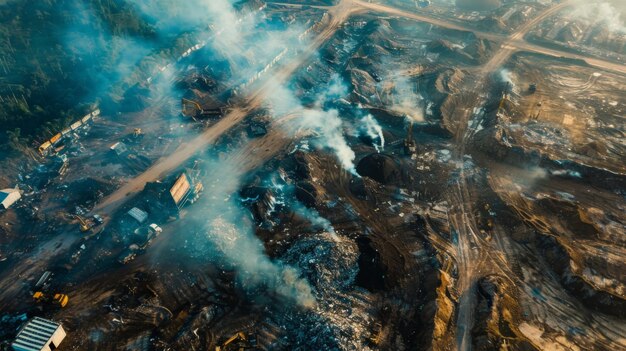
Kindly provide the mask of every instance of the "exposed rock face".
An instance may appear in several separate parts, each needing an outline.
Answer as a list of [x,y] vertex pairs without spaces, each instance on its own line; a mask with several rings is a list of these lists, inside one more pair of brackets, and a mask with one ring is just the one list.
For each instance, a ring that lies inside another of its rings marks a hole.
[[472,330],[474,349],[479,350],[487,350],[500,349],[507,346],[511,349],[518,350],[537,350],[533,345],[526,341],[524,337],[515,326],[516,322],[512,319],[518,312],[519,307],[516,302],[515,297],[511,295],[511,288],[502,277],[494,275],[490,275],[482,278],[477,282],[477,291],[476,320]]
[[459,69],[454,68],[452,69],[447,69],[438,74],[436,79],[434,82],[434,86],[436,93],[444,95],[449,94],[454,94],[460,92],[460,85],[466,75]]

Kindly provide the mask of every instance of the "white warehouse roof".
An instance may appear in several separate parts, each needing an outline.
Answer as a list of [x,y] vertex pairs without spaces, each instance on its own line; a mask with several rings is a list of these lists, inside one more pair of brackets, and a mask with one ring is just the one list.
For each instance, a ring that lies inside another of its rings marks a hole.
[[15,351],[50,351],[56,349],[66,336],[66,333],[60,324],[52,321],[37,317],[35,317],[24,325],[11,345]]
[[140,224],[144,222],[148,217],[148,213],[136,207],[133,207],[132,209],[128,211],[128,214],[140,223]]
[[18,188],[8,188],[6,189],[0,190],[0,207],[7,209],[8,208],[21,198],[21,196],[20,192]]

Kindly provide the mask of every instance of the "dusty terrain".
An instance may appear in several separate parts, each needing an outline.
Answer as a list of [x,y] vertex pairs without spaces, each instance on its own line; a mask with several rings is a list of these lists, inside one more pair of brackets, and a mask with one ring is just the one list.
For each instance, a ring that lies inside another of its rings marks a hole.
[[[307,14],[294,21],[310,38],[235,97],[223,102],[224,114],[204,121],[177,116],[179,97],[160,90],[147,109],[121,116],[100,116],[70,149],[69,171],[44,182],[41,169],[27,173],[25,196],[18,205],[0,214],[0,327],[4,350],[22,321],[21,313],[60,320],[69,334],[59,350],[213,350],[241,330],[255,350],[626,350],[626,231],[624,115],[626,66],[619,62],[613,36],[596,46],[582,33],[565,47],[547,33],[563,26],[579,2],[532,3],[481,12],[447,8],[438,0],[423,10],[410,2],[328,1],[255,4],[266,20],[289,18],[297,10]],[[132,206],[151,208],[146,183],[168,182],[183,171],[195,174],[205,187],[200,197],[170,217],[149,210],[149,222],[157,222],[164,230],[127,264],[118,262],[132,235],[126,213]],[[70,294],[70,303],[64,308],[35,303],[29,296],[43,271],[55,273],[47,289]],[[81,234],[72,213],[104,216],[104,223]],[[128,144],[133,156],[115,157],[108,148],[118,140]],[[486,20],[502,23],[501,31],[480,26]],[[199,54],[183,64],[207,64]],[[250,133],[251,127],[262,124],[267,133]],[[596,31],[599,24],[580,26],[581,30]],[[140,127],[144,136],[132,137],[133,129]],[[51,170],[52,156],[40,162]],[[190,72],[180,68],[173,73],[184,77]]]

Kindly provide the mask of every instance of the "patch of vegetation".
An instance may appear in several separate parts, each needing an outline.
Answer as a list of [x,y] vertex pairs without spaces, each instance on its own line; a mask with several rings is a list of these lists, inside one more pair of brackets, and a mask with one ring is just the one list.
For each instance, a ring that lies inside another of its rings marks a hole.
[[32,142],[49,137],[86,112],[97,99],[95,92],[106,91],[113,82],[101,78],[119,70],[120,63],[127,54],[125,50],[127,41],[139,41],[145,44],[147,51],[159,41],[151,24],[144,19],[132,5],[123,0],[91,0],[79,3],[71,0],[43,0],[39,1],[11,1],[0,6],[0,119],[2,135],[0,146],[17,150]]

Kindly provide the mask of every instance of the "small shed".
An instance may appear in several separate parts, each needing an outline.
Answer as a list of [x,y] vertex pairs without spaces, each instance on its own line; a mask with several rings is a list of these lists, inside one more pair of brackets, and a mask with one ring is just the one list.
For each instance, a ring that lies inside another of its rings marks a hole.
[[9,188],[1,190],[0,191],[0,208],[7,209],[21,198],[21,194],[20,193],[19,188]]
[[53,321],[37,317],[35,317],[29,321],[21,328],[11,346],[16,351],[49,351],[57,349],[66,336],[66,333],[63,328],[62,325]]
[[129,215],[136,220],[141,224],[146,221],[148,217],[148,213],[136,207],[133,207],[132,209],[128,211],[128,215]]

